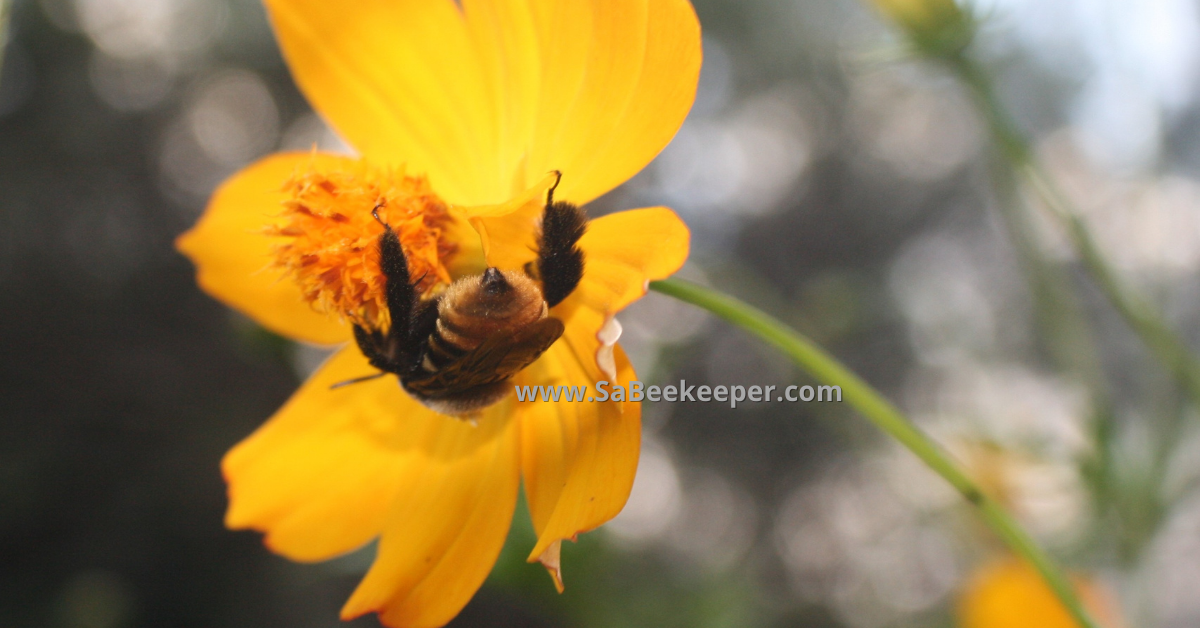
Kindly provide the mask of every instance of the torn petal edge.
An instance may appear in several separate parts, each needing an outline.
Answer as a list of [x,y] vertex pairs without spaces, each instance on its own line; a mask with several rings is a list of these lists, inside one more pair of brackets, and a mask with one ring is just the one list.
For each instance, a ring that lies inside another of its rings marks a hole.
[[536,559],[544,566],[554,582],[555,587],[558,593],[562,594],[565,589],[562,577],[561,562],[561,548],[562,540],[557,540],[548,546],[546,550]]
[[595,335],[602,345],[597,349],[595,358],[597,365],[604,374],[614,383],[617,379],[617,370],[614,353],[614,347],[622,334],[623,329],[616,317],[611,315],[606,317],[604,325]]

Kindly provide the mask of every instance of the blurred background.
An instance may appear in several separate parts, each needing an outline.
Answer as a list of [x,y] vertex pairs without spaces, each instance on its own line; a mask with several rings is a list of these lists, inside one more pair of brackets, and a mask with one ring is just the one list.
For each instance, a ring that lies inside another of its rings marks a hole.
[[[0,625],[63,628],[339,626],[336,613],[371,560],[372,548],[320,565],[295,565],[266,551],[255,533],[225,531],[219,457],[278,407],[325,354],[273,336],[201,293],[172,239],[196,221],[216,183],[251,161],[274,150],[340,146],[293,86],[259,4],[252,0],[19,0],[12,6],[0,91]],[[989,139],[970,100],[945,71],[906,54],[902,40],[868,7],[849,0],[694,0],[704,28],[705,63],[695,108],[674,142],[641,175],[591,205],[591,214],[665,203],[693,228],[693,259],[681,275],[742,296],[809,334],[895,400],[947,447],[1073,570],[1090,577],[1133,626],[1200,626],[1200,423],[1189,405],[1091,283],[1052,226],[1034,223],[1033,251],[1068,285],[1092,344],[1098,380],[1067,367],[1039,321],[1046,310],[1000,217]],[[962,588],[1003,549],[944,483],[841,404],[656,404],[644,404],[645,444],[634,493],[620,518],[563,549],[567,592],[558,596],[541,567],[523,563],[534,534],[520,510],[499,566],[454,627],[951,627]],[[1004,100],[1079,208],[1122,276],[1200,347],[1200,4],[1192,0],[980,0],[972,8],[984,21],[973,51],[995,74]],[[762,344],[689,307],[652,294],[622,315],[624,345],[648,383],[789,385],[812,383]]]

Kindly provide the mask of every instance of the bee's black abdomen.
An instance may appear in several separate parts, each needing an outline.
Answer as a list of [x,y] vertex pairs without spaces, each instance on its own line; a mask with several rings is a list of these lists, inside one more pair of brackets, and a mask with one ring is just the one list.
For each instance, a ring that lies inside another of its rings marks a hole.
[[544,299],[549,307],[553,307],[567,298],[579,283],[583,275],[584,255],[577,245],[586,230],[587,218],[585,212],[576,205],[565,202],[553,202],[546,205],[543,215],[541,231],[538,242],[539,252],[537,271],[542,283]]

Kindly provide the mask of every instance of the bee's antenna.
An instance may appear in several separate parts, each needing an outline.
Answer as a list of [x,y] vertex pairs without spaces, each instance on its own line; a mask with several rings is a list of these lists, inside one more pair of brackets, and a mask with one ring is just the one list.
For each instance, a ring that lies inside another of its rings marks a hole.
[[550,205],[553,204],[553,195],[556,189],[561,181],[562,176],[562,172],[558,169],[551,171],[556,177],[556,181],[550,188],[547,193],[547,198],[546,205]]
[[374,207],[371,212],[372,217],[378,222],[385,227],[390,228],[390,226],[379,217],[378,210],[386,205],[386,201],[380,200]]
[[351,379],[336,383],[330,386],[330,390],[334,390],[354,384],[372,380],[385,376],[388,373],[382,372],[370,375]]

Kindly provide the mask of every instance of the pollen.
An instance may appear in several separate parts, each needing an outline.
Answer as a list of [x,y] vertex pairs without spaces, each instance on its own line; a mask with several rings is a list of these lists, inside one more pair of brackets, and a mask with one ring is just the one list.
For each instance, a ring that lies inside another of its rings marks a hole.
[[378,329],[387,328],[386,281],[380,266],[379,239],[385,227],[371,215],[373,211],[397,233],[408,263],[410,278],[422,295],[432,295],[452,282],[445,263],[455,253],[456,245],[444,236],[453,220],[447,205],[434,193],[425,177],[408,176],[403,170],[376,169],[360,163],[350,170],[321,171],[314,165],[293,175],[282,187],[286,198],[279,221],[265,233],[281,239],[273,248],[272,266],[300,285],[304,297],[317,311],[335,315],[360,325]]

